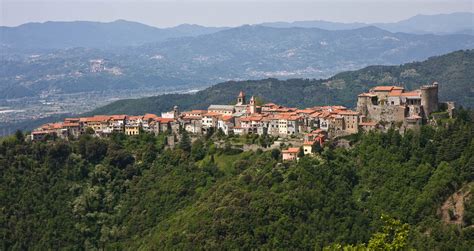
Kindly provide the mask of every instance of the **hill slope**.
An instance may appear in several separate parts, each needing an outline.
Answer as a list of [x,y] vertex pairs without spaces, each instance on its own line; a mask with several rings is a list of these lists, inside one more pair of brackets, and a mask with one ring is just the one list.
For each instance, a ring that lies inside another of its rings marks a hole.
[[330,104],[339,104],[351,107],[355,106],[357,94],[365,91],[375,85],[385,85],[403,83],[406,88],[412,89],[437,80],[440,84],[440,100],[452,100],[464,106],[474,107],[474,50],[452,52],[446,55],[431,58],[425,61],[406,64],[398,66],[372,66],[356,71],[344,72],[324,80],[294,79],[286,80],[268,79],[253,81],[233,81],[221,83],[194,94],[173,94],[133,100],[121,100],[95,110],[93,114],[119,114],[123,113],[134,114],[143,114],[149,112],[157,113],[171,109],[175,105],[179,105],[181,109],[204,108],[211,104],[225,104],[234,102],[236,95],[241,89],[250,95],[256,95],[267,101],[275,102],[283,105],[301,107]]
[[[134,136],[115,135],[107,138],[100,138],[84,135],[78,140],[52,140],[45,142],[26,142],[21,134],[0,139],[0,185],[2,208],[1,225],[3,250],[193,250],[197,249],[212,250],[314,250],[336,243],[345,244],[365,243],[386,225],[380,220],[382,214],[401,221],[409,231],[396,236],[397,247],[390,250],[469,250],[474,244],[474,198],[466,198],[463,222],[458,225],[445,224],[436,210],[462,185],[474,180],[474,125],[465,111],[454,121],[450,120],[438,128],[423,126],[419,133],[408,132],[403,136],[395,131],[358,135],[353,148],[347,149],[327,147],[316,157],[304,157],[297,162],[281,163],[280,150],[242,152],[236,149],[221,148],[214,142],[237,139],[215,136],[181,144],[174,149],[165,149],[165,135],[142,134]],[[379,245],[370,250],[386,250],[393,237],[388,232],[387,237],[377,238]],[[240,140],[260,142],[261,138],[251,136]],[[456,218],[460,212],[450,212],[451,218]]]
[[[42,92],[48,93],[52,91],[65,93],[150,88],[155,88],[185,85],[203,86],[230,80],[273,78],[325,78],[342,71],[359,69],[369,65],[390,65],[426,59],[431,56],[441,55],[456,50],[474,48],[474,36],[464,35],[416,35],[400,33],[391,33],[375,27],[367,27],[353,30],[331,31],[312,28],[274,28],[259,26],[245,26],[196,37],[177,38],[163,42],[128,48],[104,50],[79,48],[35,54],[9,55],[2,57],[0,68],[0,98],[25,95],[37,95]],[[104,61],[102,72],[93,71],[92,60],[101,59]]]

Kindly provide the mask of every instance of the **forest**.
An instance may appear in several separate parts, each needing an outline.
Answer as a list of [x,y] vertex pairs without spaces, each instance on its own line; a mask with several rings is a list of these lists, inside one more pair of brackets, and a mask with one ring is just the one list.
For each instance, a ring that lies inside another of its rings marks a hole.
[[[297,162],[281,162],[280,150],[243,151],[214,143],[220,140],[231,140],[218,133],[197,138],[183,132],[177,145],[172,149],[166,146],[167,135],[144,134],[127,137],[121,134],[115,134],[108,138],[98,138],[87,134],[74,141],[51,138],[41,142],[29,142],[20,130],[14,135],[0,139],[0,230],[2,250],[49,249],[70,249],[74,250],[95,249],[211,249],[302,249],[327,250],[376,249],[467,250],[474,246],[474,159],[474,125],[471,112],[461,109],[455,118],[424,126],[418,131],[408,131],[401,134],[395,130],[352,135],[350,148],[337,148],[329,141],[317,155],[303,157]],[[448,219],[443,217],[443,205],[460,191],[467,195],[461,200],[462,211],[448,209]]]

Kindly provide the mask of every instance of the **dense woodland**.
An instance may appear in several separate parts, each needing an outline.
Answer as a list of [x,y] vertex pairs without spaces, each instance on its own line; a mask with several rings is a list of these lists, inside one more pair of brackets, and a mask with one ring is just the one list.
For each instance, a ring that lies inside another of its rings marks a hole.
[[[184,133],[180,136],[181,140],[173,150],[165,147],[166,135],[155,136],[147,134],[128,137],[118,134],[102,140],[85,134],[76,140],[65,141],[56,139],[33,143],[25,141],[23,133],[1,139],[0,146],[0,229],[2,250],[44,249],[194,249],[198,247],[206,249],[253,249],[257,248],[312,249],[332,248],[337,249],[351,245],[368,246],[373,248],[454,249],[468,249],[474,246],[474,199],[466,197],[463,223],[459,225],[443,222],[439,211],[442,204],[449,196],[460,189],[474,189],[471,185],[474,180],[474,124],[468,112],[460,111],[456,119],[440,121],[438,126],[423,126],[419,132],[408,131],[402,136],[396,131],[351,136],[352,148],[346,149],[333,147],[330,143],[314,157],[303,157],[299,162],[281,163],[279,150],[243,152],[226,144],[222,147],[215,145],[216,139],[230,140],[218,133],[200,138],[191,142],[191,136]],[[254,137],[246,140],[260,141]]]

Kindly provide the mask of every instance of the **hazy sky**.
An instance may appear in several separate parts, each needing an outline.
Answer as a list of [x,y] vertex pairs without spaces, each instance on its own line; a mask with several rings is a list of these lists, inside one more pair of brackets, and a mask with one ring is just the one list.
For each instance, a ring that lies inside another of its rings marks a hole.
[[0,0],[0,25],[7,26],[14,26],[28,22],[86,20],[99,21],[112,21],[118,19],[123,19],[140,22],[159,27],[167,27],[185,23],[189,23],[210,26],[234,26],[272,21],[325,20],[343,22],[389,22],[398,21],[419,14],[433,14],[459,12],[474,12],[474,0],[325,0],[298,0],[294,1],[268,0],[249,1],[221,0],[217,1],[199,0],[104,0]]

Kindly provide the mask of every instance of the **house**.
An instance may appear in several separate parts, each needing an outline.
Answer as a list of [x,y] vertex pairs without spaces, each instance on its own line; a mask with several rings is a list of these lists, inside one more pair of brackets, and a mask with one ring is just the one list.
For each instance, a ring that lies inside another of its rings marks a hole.
[[139,135],[140,133],[140,125],[136,124],[128,124],[126,125],[125,126],[125,135]]
[[208,113],[215,113],[223,115],[231,115],[233,114],[235,110],[233,105],[210,105],[208,108]]
[[109,127],[111,131],[118,132],[124,132],[125,121],[126,121],[127,116],[125,115],[111,115],[109,119]]
[[234,117],[230,115],[223,115],[218,118],[217,130],[218,129],[223,130],[224,134],[228,135],[231,133],[233,133],[234,121]]
[[287,149],[282,151],[282,160],[285,161],[290,161],[297,160],[298,158],[298,156],[299,148],[289,148]]
[[217,126],[218,120],[221,115],[222,115],[221,113],[213,112],[209,112],[202,115],[202,128],[203,132],[208,132],[211,130],[216,128]]
[[105,133],[110,133],[111,131],[109,127],[109,122],[110,116],[102,115],[96,115],[92,117],[90,117],[80,118],[79,123],[83,124],[82,125],[82,133],[84,133],[85,129],[88,128],[92,128],[97,135],[99,135]]
[[239,126],[235,126],[233,129],[233,133],[236,135],[242,135],[246,134],[246,129]]
[[248,134],[257,134],[258,132],[258,128],[264,127],[263,126],[262,119],[264,118],[261,116],[256,115],[253,115],[249,116],[243,117],[239,119],[240,125],[241,127],[245,129]]
[[207,112],[208,111],[204,111],[204,113],[198,112],[200,113],[195,114],[191,113],[184,113],[183,111],[184,116],[182,117],[181,118],[181,122],[183,127],[186,131],[191,133],[198,134],[202,133],[202,119],[201,114],[203,114]]
[[178,106],[174,106],[172,111],[167,112],[163,112],[161,115],[162,118],[173,119],[177,119],[179,116],[180,115]]
[[157,121],[155,120],[159,117],[158,116],[154,114],[150,114],[148,113],[144,115],[142,119],[142,129],[147,132],[151,132],[155,131],[153,129],[155,128],[151,128],[150,123],[153,121]]

